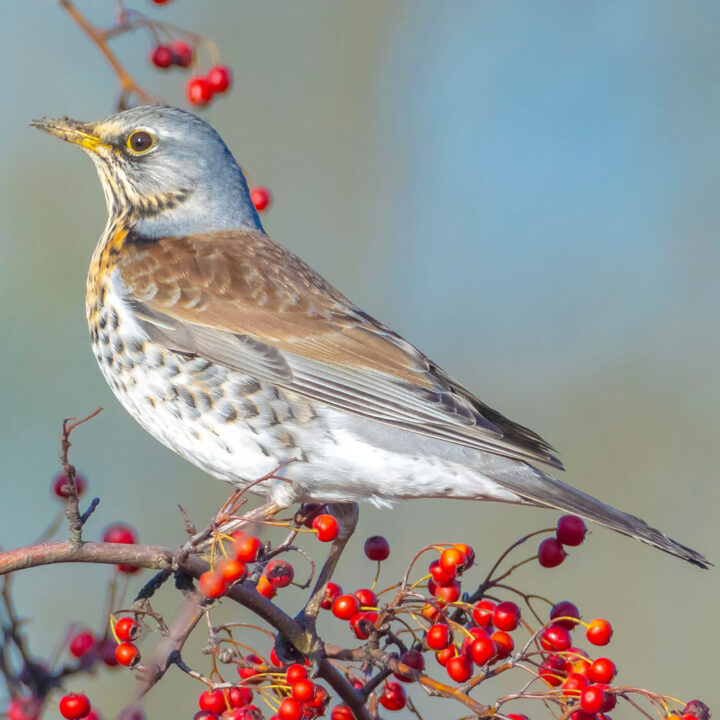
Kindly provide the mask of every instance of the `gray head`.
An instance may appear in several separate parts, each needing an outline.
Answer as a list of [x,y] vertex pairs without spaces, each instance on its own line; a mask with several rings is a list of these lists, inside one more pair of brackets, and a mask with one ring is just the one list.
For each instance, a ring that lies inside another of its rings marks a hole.
[[62,139],[80,145],[90,156],[97,168],[111,217],[126,213],[132,215],[135,229],[145,236],[166,236],[201,233],[229,229],[262,229],[242,172],[225,143],[211,126],[196,116],[176,108],[164,106],[140,106],[118,113],[98,122],[84,123],[65,118],[36,120],[35,126]]

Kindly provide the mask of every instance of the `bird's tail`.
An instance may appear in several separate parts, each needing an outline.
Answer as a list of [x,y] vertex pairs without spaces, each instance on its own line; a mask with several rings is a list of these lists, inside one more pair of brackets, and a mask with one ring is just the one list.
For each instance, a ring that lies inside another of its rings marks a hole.
[[552,508],[579,515],[594,522],[641,541],[702,568],[707,569],[715,564],[701,554],[677,542],[639,518],[623,512],[603,503],[595,498],[556,479],[531,466],[526,466],[534,472],[520,474],[510,477],[494,477],[498,482],[530,504]]

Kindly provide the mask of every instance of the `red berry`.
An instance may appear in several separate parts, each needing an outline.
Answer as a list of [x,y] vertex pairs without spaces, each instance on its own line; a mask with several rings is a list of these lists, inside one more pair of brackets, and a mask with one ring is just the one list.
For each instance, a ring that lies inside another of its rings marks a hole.
[[446,624],[434,624],[428,629],[426,637],[426,642],[429,648],[433,650],[442,650],[448,647],[452,641],[452,637],[450,629]]
[[361,607],[376,607],[378,602],[377,597],[371,589],[363,588],[355,591],[354,595],[355,595],[360,603]]
[[456,581],[444,586],[435,586],[431,579],[428,584],[428,589],[430,593],[445,603],[452,603],[457,601],[461,595],[461,587],[460,583]]
[[127,544],[133,544],[137,543],[137,535],[134,529],[128,525],[120,523],[116,523],[107,527],[104,532],[102,538],[103,542]]
[[116,667],[118,664],[115,654],[115,649],[117,645],[114,639],[110,638],[107,638],[100,643],[99,650],[99,654],[104,664],[108,667]]
[[514,642],[511,636],[507,632],[501,631],[497,631],[491,634],[490,639],[495,643],[498,659],[504,659],[510,655],[514,648]]
[[265,570],[265,574],[269,582],[276,587],[285,587],[289,585],[294,578],[294,570],[291,564],[283,560],[273,560],[268,563]]
[[215,571],[207,571],[199,577],[198,582],[200,591],[208,598],[217,598],[223,595],[227,588],[226,584],[222,578]]
[[605,694],[602,688],[600,688],[596,685],[589,685],[582,690],[580,697],[580,705],[582,710],[589,713],[596,713],[601,710],[605,701]]
[[475,554],[474,549],[470,546],[464,543],[457,543],[453,546],[463,553],[464,553],[467,559],[467,564],[464,570],[474,564],[475,558]]
[[443,650],[436,652],[435,655],[436,660],[441,666],[445,667],[450,659],[455,656],[455,648],[452,644]]
[[508,720],[529,720],[528,716],[524,714],[511,713],[507,715]]
[[481,627],[487,627],[492,624],[495,607],[495,603],[488,600],[481,600],[474,606],[472,613],[473,620]]
[[219,689],[212,690],[207,690],[201,693],[198,699],[198,705],[201,710],[205,710],[217,713],[222,713],[227,707],[223,691]]
[[597,658],[591,665],[589,671],[589,676],[592,681],[598,683],[611,683],[617,673],[617,669],[613,661],[607,658]]
[[296,663],[291,665],[287,668],[286,675],[286,679],[287,683],[291,685],[298,681],[302,679],[306,679],[308,675],[306,668],[300,664]]
[[333,708],[331,714],[331,720],[355,720],[355,717],[348,707],[345,705],[340,705]]
[[227,65],[220,64],[212,67],[208,72],[206,77],[214,93],[224,93],[230,88],[232,81],[232,73],[230,69]]
[[360,639],[367,639],[370,635],[371,632],[378,617],[378,613],[373,611],[357,612],[350,620],[350,626],[356,636]]
[[390,681],[386,683],[383,694],[380,699],[380,703],[389,711],[398,711],[405,707],[407,700],[404,688],[398,683]]
[[216,571],[217,575],[229,586],[246,575],[247,569],[245,563],[236,559],[226,558],[219,562]]
[[[550,613],[550,619],[556,621],[556,624],[561,625],[571,631],[577,624],[577,620],[573,620],[568,618],[580,618],[580,614],[576,605],[569,601],[561,601],[552,606]],[[565,619],[558,620],[558,618],[567,618]]]
[[200,710],[193,715],[193,720],[219,720],[219,716],[215,713],[210,711],[204,710]]
[[453,582],[456,576],[455,573],[450,574],[445,571],[440,564],[439,558],[431,562],[429,568],[429,572],[434,583],[439,586],[445,586]]
[[446,573],[454,575],[462,572],[469,563],[467,555],[457,547],[453,547],[447,548],[441,553],[439,561],[442,568]]
[[256,588],[257,592],[268,599],[272,599],[277,593],[276,587],[270,582],[265,574],[262,574],[257,583]]
[[151,0],[156,4],[165,4],[170,1],[168,0]]
[[341,586],[333,582],[328,582],[325,588],[325,592],[321,603],[321,607],[327,610],[331,609],[335,600],[342,595],[342,590]]
[[472,677],[473,669],[472,661],[464,655],[458,655],[449,659],[446,665],[446,669],[448,674],[455,682],[462,683],[467,681]]
[[270,192],[266,187],[257,187],[250,190],[250,197],[253,204],[258,212],[262,212],[269,207],[272,199]]
[[193,48],[188,43],[181,41],[176,41],[171,44],[170,48],[172,63],[180,67],[187,68],[192,64],[193,58]]
[[131,617],[121,617],[114,625],[115,634],[120,641],[131,641],[136,637],[139,631],[139,626],[136,620]]
[[[425,661],[422,653],[415,649],[411,649],[404,652],[399,658],[400,662],[412,668],[421,672],[425,670]],[[407,675],[400,672],[394,672],[394,676],[403,682],[413,682],[416,680],[411,675]]]
[[540,544],[538,550],[538,560],[541,567],[550,568],[560,565],[567,556],[563,546],[557,539],[552,537],[544,539]]
[[550,655],[540,666],[539,671],[539,675],[544,679],[546,683],[553,687],[556,687],[562,684],[566,666],[565,660],[561,657],[557,655]]
[[69,650],[72,655],[77,658],[81,658],[94,649],[96,645],[96,640],[92,632],[88,631],[81,631],[72,637],[69,644]]
[[[589,660],[582,658],[571,663],[571,672],[584,675],[585,677],[590,678],[590,672],[591,664]],[[568,651],[571,652],[572,648]]]
[[613,631],[612,627],[608,621],[603,619],[595,619],[589,623],[586,633],[586,637],[591,644],[599,646],[607,645],[612,637]]
[[292,684],[291,689],[292,697],[299,702],[304,703],[313,699],[315,692],[315,684],[310,680],[306,678],[299,679]]
[[74,693],[69,693],[61,698],[59,702],[59,710],[61,715],[67,720],[79,720],[87,716],[91,709],[90,701],[84,694]]
[[292,698],[288,697],[283,700],[278,707],[277,714],[280,720],[301,720],[303,713],[303,708],[301,703]]
[[340,619],[345,620],[350,620],[353,616],[359,612],[360,607],[359,602],[354,595],[340,595],[334,602],[332,608],[333,614]]
[[580,696],[581,691],[590,683],[585,676],[578,673],[571,673],[562,684],[562,689],[563,695],[576,698]]
[[476,665],[481,666],[490,662],[498,653],[495,643],[488,637],[482,637],[473,641],[469,647],[469,653],[472,660]]
[[388,541],[382,536],[376,535],[367,538],[364,544],[364,553],[368,559],[376,561],[384,561],[390,556],[390,546]]
[[564,627],[558,624],[553,624],[546,628],[542,633],[540,637],[540,641],[541,645],[545,650],[553,652],[562,652],[571,647],[572,643],[570,632]]
[[131,667],[138,663],[141,657],[138,648],[133,643],[127,642],[123,642],[118,645],[115,650],[115,656],[119,664]]
[[558,520],[556,532],[557,540],[564,545],[573,546],[579,546],[583,541],[587,532],[587,528],[582,518],[574,515],[564,515]]
[[[61,471],[54,476],[52,483],[54,494],[61,499],[67,499],[69,496],[69,490],[64,489],[69,485],[65,471]],[[84,476],[76,472],[75,479],[76,490],[78,497],[83,495],[87,486],[87,482]]]
[[150,62],[156,67],[160,69],[166,69],[173,63],[173,55],[170,47],[164,45],[160,45],[151,50],[150,57]]
[[227,699],[231,708],[240,708],[250,704],[253,697],[253,692],[249,688],[243,687],[231,687],[227,692]]
[[337,538],[339,531],[339,526],[335,517],[329,514],[320,514],[312,521],[312,526],[317,532],[318,539],[322,542],[331,542]]
[[213,93],[212,89],[206,79],[201,76],[194,76],[189,79],[186,86],[186,96],[189,103],[195,106],[206,106],[212,98]]
[[246,563],[252,563],[257,560],[261,547],[261,543],[259,539],[253,536],[248,536],[240,533],[233,543],[231,549],[237,560]]
[[616,706],[617,702],[617,698],[615,694],[611,692],[607,692],[611,689],[607,684],[603,683],[597,683],[594,687],[600,689],[604,694],[604,698],[603,703],[601,709],[602,712],[606,712],[612,710]]
[[10,700],[5,712],[8,720],[38,720],[42,707],[41,701],[34,697],[30,696],[18,696]]
[[513,631],[518,627],[521,613],[520,609],[517,604],[511,601],[504,601],[497,605],[493,614],[493,623],[498,630]]

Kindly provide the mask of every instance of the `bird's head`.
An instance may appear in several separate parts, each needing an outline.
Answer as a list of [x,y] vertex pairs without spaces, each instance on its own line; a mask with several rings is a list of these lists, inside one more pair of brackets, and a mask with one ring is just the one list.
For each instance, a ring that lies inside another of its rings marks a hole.
[[110,215],[131,214],[137,231],[149,236],[174,235],[233,229],[262,229],[242,172],[223,140],[211,126],[196,116],[176,108],[163,106],[141,106],[123,111],[97,122],[80,122],[68,118],[44,119],[33,122],[33,126],[82,148],[95,163],[104,191]]

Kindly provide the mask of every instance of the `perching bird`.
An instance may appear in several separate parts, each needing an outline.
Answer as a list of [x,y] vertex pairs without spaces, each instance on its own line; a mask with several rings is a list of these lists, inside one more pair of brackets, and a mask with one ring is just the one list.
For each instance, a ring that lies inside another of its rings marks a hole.
[[532,463],[563,468],[548,442],[488,407],[411,344],[356,306],[299,258],[265,234],[249,195],[243,173],[217,132],[200,118],[172,107],[147,106],[130,109],[93,124],[63,118],[38,120],[34,126],[83,148],[95,163],[106,197],[109,220],[91,261],[87,284],[86,308],[94,352],[103,374],[124,407],[154,437],[207,472],[237,486],[246,486],[288,460],[281,479],[273,478],[254,488],[277,506],[301,501],[340,502],[367,500],[381,506],[412,497],[491,500],[547,507],[577,514],[705,568],[712,563],[647,524],[549,476]]

